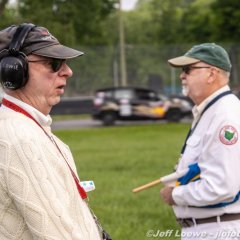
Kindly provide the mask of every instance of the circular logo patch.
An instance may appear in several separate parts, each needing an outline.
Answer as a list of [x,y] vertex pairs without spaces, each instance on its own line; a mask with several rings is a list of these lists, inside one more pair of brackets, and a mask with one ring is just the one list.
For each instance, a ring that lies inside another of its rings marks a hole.
[[227,125],[223,127],[220,131],[219,137],[221,142],[224,144],[228,145],[232,145],[236,143],[238,139],[238,133],[236,129],[233,126]]

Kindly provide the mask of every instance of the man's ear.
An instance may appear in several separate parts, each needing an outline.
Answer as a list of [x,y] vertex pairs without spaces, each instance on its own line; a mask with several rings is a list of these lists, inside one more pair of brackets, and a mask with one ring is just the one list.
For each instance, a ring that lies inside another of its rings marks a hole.
[[212,67],[208,78],[208,79],[207,83],[210,84],[214,83],[216,80],[219,73],[219,70],[218,69],[213,67],[213,69]]

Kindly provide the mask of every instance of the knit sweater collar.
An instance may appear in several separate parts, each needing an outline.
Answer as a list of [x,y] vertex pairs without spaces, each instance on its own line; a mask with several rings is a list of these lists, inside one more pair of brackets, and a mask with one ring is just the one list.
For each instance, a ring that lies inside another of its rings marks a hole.
[[[29,113],[41,126],[46,127],[50,127],[51,123],[52,123],[52,119],[51,119],[50,115],[47,115],[47,116],[43,114],[39,111],[33,107],[26,103],[21,101],[18,99],[6,94],[6,92],[3,97],[7,100],[12,102],[20,107]],[[0,107],[6,110],[13,111],[15,110],[10,109],[7,107],[3,105]]]

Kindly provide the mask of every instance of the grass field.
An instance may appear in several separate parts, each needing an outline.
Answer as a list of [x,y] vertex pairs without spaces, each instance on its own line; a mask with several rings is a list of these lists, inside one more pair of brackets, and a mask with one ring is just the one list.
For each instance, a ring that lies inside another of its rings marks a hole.
[[[181,123],[182,124],[160,124],[140,126],[132,126],[101,128],[85,129],[62,131],[55,131],[55,134],[70,146],[75,159],[81,180],[94,180],[97,189],[89,194],[90,204],[95,213],[99,218],[106,230],[110,233],[114,240],[120,240],[171,239],[179,239],[178,226],[171,208],[163,203],[159,196],[159,190],[163,186],[159,185],[139,193],[132,193],[132,189],[138,186],[154,180],[166,174],[171,173],[176,162],[188,129],[190,125]],[[148,232],[152,230],[153,236]],[[168,231],[173,230],[171,234]]]

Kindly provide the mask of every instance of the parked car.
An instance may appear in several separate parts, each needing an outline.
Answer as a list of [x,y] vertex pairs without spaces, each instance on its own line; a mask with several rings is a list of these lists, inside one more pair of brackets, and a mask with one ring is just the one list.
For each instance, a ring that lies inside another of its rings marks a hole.
[[[168,97],[164,95],[165,101],[167,98],[173,103],[174,103],[180,107],[182,114],[183,117],[188,117],[192,118],[192,109],[194,105],[193,101],[188,97],[186,97],[182,95],[173,95],[169,97]],[[161,94],[160,97],[162,96]]]
[[93,104],[93,111],[92,116],[93,118],[101,121],[105,125],[113,125],[116,120],[134,120],[157,119],[165,119],[169,121],[176,122],[180,121],[184,114],[180,101],[172,101],[172,100],[159,95],[155,91],[148,89],[144,88],[132,87],[113,87],[111,88],[106,88],[97,90],[94,97]]

